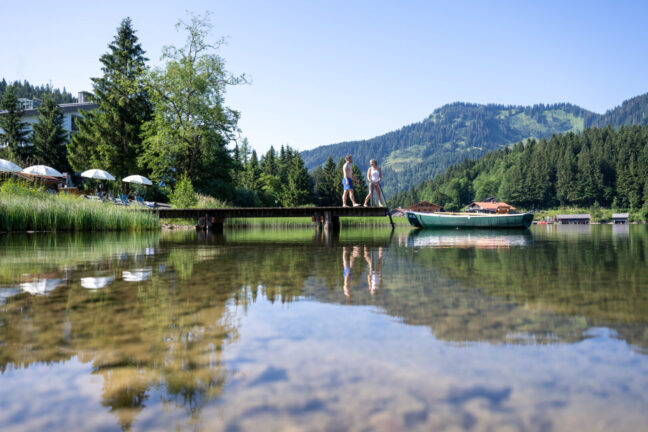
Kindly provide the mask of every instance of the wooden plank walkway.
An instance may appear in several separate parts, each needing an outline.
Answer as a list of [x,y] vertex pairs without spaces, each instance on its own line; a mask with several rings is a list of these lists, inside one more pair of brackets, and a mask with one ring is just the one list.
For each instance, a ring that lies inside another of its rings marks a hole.
[[270,207],[248,208],[217,208],[195,209],[152,209],[151,211],[158,213],[160,218],[198,218],[207,216],[219,219],[234,218],[284,217],[312,217],[318,214],[323,215],[329,213],[331,217],[358,217],[387,216],[387,209],[384,207],[345,207],[340,206],[336,207]]

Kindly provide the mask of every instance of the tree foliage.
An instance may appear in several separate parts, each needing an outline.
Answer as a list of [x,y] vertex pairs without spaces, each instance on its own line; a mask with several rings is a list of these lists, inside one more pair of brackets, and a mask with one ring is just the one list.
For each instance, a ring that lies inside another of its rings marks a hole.
[[337,158],[351,153],[362,171],[367,171],[371,157],[377,159],[382,166],[385,187],[393,193],[407,189],[444,172],[447,168],[466,159],[476,159],[488,152],[531,139],[549,138],[554,134],[573,132],[578,133],[591,126],[605,127],[610,124],[613,128],[633,124],[648,125],[648,93],[624,102],[621,106],[600,115],[571,104],[563,104],[522,106],[458,103],[449,104],[435,110],[428,118],[377,137],[360,141],[352,141],[329,145],[302,152],[307,167],[312,170],[324,163],[329,154]]
[[140,159],[141,163],[150,169],[153,179],[173,184],[179,175],[186,174],[198,190],[222,197],[226,186],[231,186],[233,161],[227,146],[233,139],[236,131],[239,113],[224,106],[225,87],[245,82],[245,76],[233,76],[226,71],[224,60],[216,53],[223,40],[211,43],[207,40],[212,27],[207,16],[192,16],[189,22],[179,21],[176,28],[188,33],[185,45],[179,48],[169,46],[164,48],[162,59],[165,63],[163,67],[152,70],[147,78],[148,86],[155,109],[153,118],[144,125],[144,152]]
[[88,112],[77,123],[79,130],[73,135],[68,147],[68,159],[72,167],[78,171],[90,168],[100,168],[110,171],[115,177],[120,178],[139,172],[137,159],[142,154],[141,135],[142,124],[151,118],[152,108],[142,79],[146,70],[144,52],[139,42],[129,17],[122,21],[113,42],[109,45],[109,51],[101,57],[103,77],[93,78],[93,100],[97,105],[96,109]]
[[176,184],[171,196],[171,203],[173,207],[180,208],[192,208],[198,203],[198,199],[190,179],[184,174],[183,174]]
[[31,141],[34,147],[34,154],[33,158],[35,163],[55,167],[61,171],[67,171],[69,167],[66,155],[66,147],[68,135],[63,126],[63,114],[52,96],[47,95],[40,106],[37,108],[39,115],[37,123],[33,125],[33,130]]
[[449,168],[445,173],[393,197],[394,204],[408,206],[420,200],[429,200],[450,209],[458,209],[473,201],[496,195],[498,199],[523,208],[547,208],[556,206],[605,207],[641,209],[648,201],[648,126],[623,126],[615,131],[612,127],[587,129],[581,134],[570,133],[553,136],[547,140],[521,142],[511,147],[489,153],[478,160],[466,160]]
[[27,145],[28,125],[21,119],[23,112],[18,103],[18,99],[14,92],[12,87],[8,87],[4,93],[0,102],[0,108],[5,111],[0,117],[0,128],[3,132],[0,135],[0,142],[7,145],[9,157],[17,164],[28,164],[33,153],[33,147]]
[[9,86],[12,88],[14,93],[18,98],[35,99],[35,98],[44,99],[48,96],[51,96],[57,104],[72,103],[77,101],[75,97],[64,88],[61,90],[50,85],[45,85],[35,86],[31,84],[26,80],[22,81],[14,81],[13,83],[9,83],[3,78],[0,82],[0,98]]

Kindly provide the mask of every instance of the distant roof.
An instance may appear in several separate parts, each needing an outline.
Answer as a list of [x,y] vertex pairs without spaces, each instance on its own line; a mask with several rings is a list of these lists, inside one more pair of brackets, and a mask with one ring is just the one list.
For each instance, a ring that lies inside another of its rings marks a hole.
[[617,214],[612,214],[612,218],[629,218],[629,213],[615,213]]
[[591,218],[590,214],[564,214],[562,215],[556,215],[556,220],[563,219],[591,219]]
[[[57,104],[63,113],[71,112],[84,111],[88,111],[97,108],[97,104],[89,102],[82,103],[75,103]],[[23,116],[38,116],[38,110],[34,108],[34,109],[23,110]],[[0,115],[6,113],[4,110],[0,111]]]
[[476,205],[484,209],[495,210],[499,208],[506,208],[515,210],[515,207],[511,206],[504,202],[493,202],[490,201],[486,202],[474,202],[469,205],[470,206]]
[[434,206],[441,207],[440,205],[433,203],[432,203],[428,201],[422,201],[418,203],[413,205],[414,206],[424,205],[429,206]]

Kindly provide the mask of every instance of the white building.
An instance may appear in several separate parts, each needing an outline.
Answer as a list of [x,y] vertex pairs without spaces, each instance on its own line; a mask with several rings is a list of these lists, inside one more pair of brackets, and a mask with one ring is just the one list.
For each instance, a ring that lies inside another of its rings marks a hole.
[[[60,104],[58,106],[61,110],[63,114],[63,122],[62,127],[68,134],[67,138],[68,142],[73,132],[78,131],[75,120],[81,116],[82,112],[91,110],[97,108],[96,104],[90,102],[86,102],[83,94],[79,93],[78,102],[74,103]],[[37,99],[32,99],[19,98],[19,104],[23,110],[22,121],[28,124],[29,130],[28,138],[30,136],[33,129],[32,125],[38,122],[39,113],[36,109],[40,106],[41,100]],[[4,148],[8,145],[2,141],[0,148]],[[0,111],[1,116],[7,111]],[[33,145],[29,142],[26,142],[25,145]],[[0,134],[4,132],[1,127],[0,129]]]

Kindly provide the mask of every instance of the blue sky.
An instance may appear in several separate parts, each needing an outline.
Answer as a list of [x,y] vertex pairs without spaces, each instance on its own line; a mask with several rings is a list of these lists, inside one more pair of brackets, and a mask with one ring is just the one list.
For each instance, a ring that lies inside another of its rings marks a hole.
[[442,105],[456,101],[529,105],[536,103],[570,102],[600,113],[648,90],[648,2],[642,1],[332,1],[126,1],[94,2],[70,0],[64,2],[34,1],[26,3],[2,1],[3,25],[0,29],[0,76],[9,80],[26,79],[34,84],[48,83],[72,91],[91,90],[90,77],[100,76],[99,58],[106,50],[122,18],[130,16],[152,65],[158,64],[163,45],[181,45],[185,36],[176,32],[173,24],[187,12],[213,11],[214,39],[225,35],[229,44],[220,50],[231,73],[247,73],[252,84],[228,89],[227,105],[241,112],[241,132],[259,152],[285,143],[301,150],[341,141],[370,138],[420,120]]

